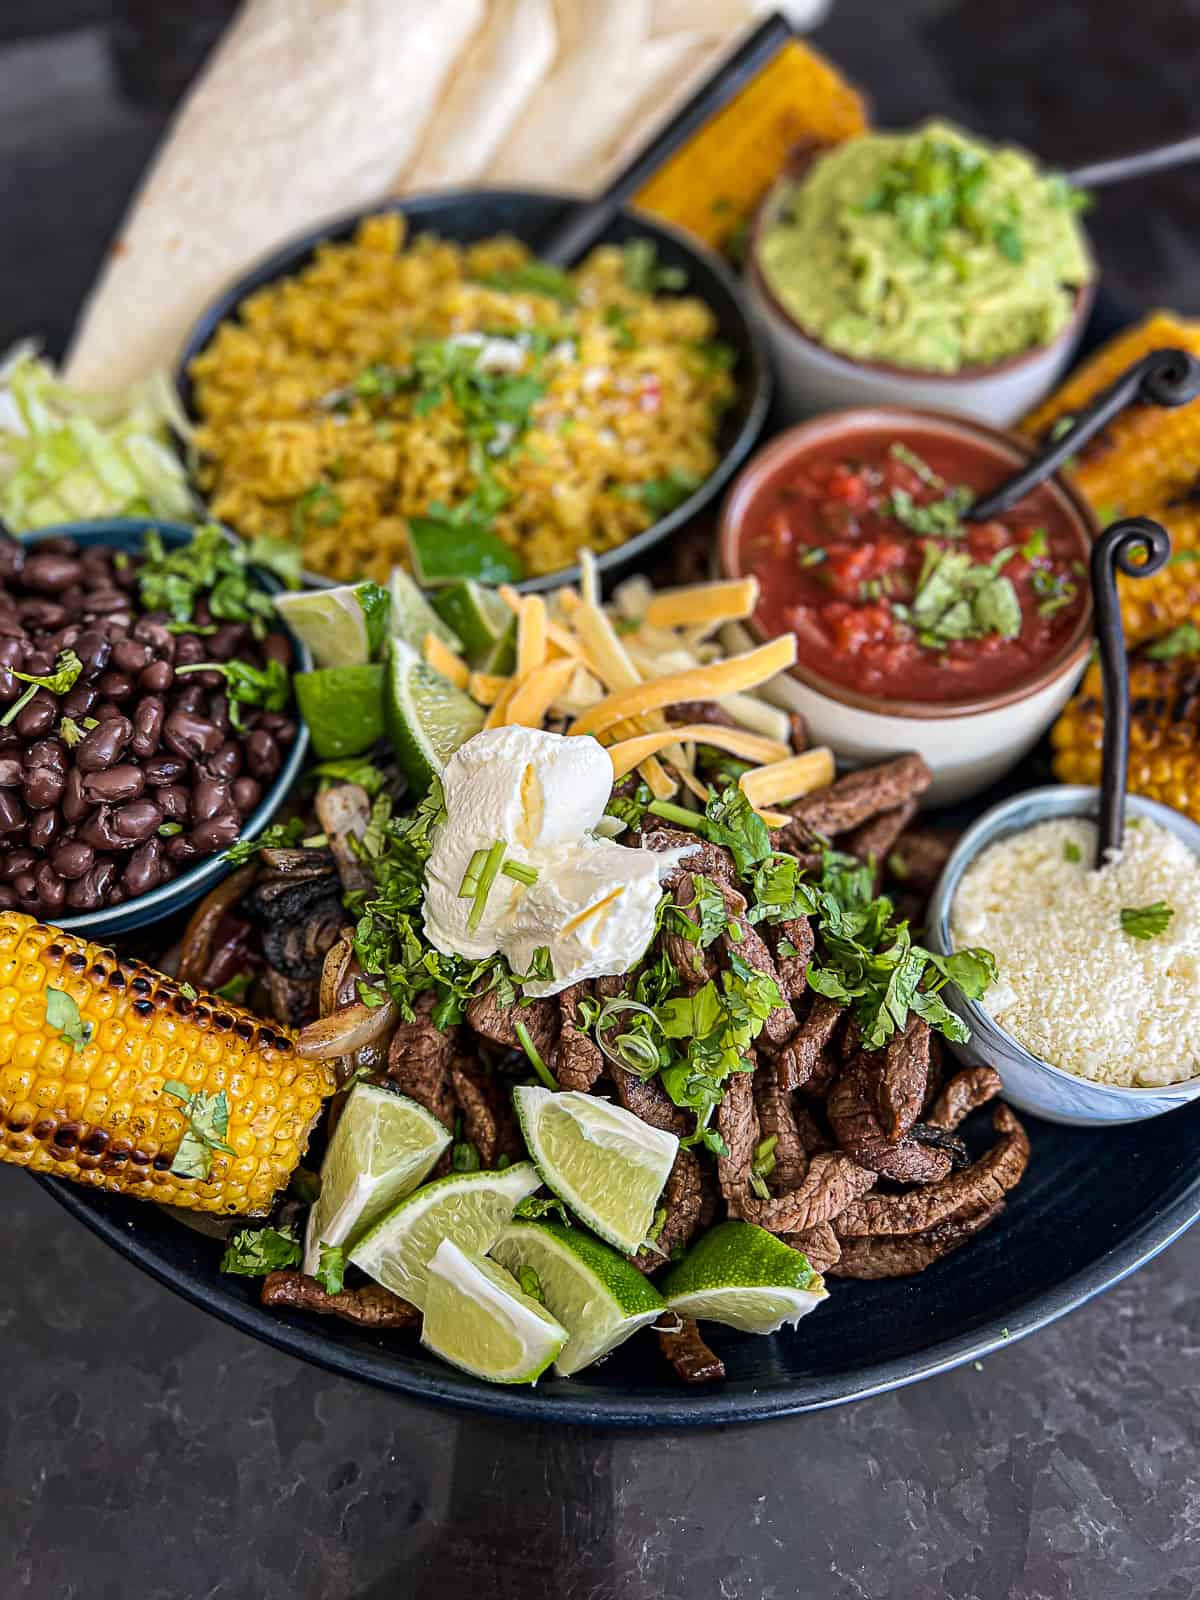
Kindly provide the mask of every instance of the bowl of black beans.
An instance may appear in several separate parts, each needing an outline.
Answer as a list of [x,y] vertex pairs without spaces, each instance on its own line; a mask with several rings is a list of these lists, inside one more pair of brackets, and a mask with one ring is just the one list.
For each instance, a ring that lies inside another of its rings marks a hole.
[[278,617],[272,597],[281,584],[255,563],[253,551],[217,527],[193,528],[137,518],[64,526],[14,538],[0,534],[0,910],[14,909],[90,937],[109,936],[167,916],[207,891],[229,869],[228,850],[268,826],[302,767],[308,740],[292,696],[292,672],[312,666],[307,651]]

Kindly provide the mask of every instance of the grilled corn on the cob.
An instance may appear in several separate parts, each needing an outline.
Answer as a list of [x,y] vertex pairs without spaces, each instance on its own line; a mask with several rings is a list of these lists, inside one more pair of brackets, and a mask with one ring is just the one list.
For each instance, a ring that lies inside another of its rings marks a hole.
[[[1179,624],[1200,617],[1200,501],[1192,500],[1184,503],[1151,507],[1147,514],[1167,529],[1172,540],[1172,558],[1159,572],[1144,578],[1118,577],[1118,590],[1127,642],[1131,648],[1171,630]],[[1200,474],[1200,457],[1198,453],[1195,470]]]
[[[200,1211],[234,1214],[264,1212],[300,1160],[323,1099],[336,1088],[331,1066],[297,1057],[289,1032],[213,995],[193,995],[159,972],[15,912],[0,912],[0,1159],[102,1188]],[[223,1136],[211,1143],[188,1110],[219,1105]],[[190,1133],[192,1150],[205,1152],[196,1177],[181,1174],[180,1147]],[[73,1034],[48,1022],[50,1007],[80,1021]]]
[[[1130,658],[1131,725],[1128,788],[1133,792],[1156,800],[1200,821],[1200,665],[1194,657],[1157,662],[1137,653]],[[1055,774],[1062,782],[1095,786],[1099,782],[1103,733],[1103,697],[1099,665],[1090,666],[1079,689],[1052,729]]]
[[[1120,515],[1154,514],[1153,507],[1187,493],[1200,477],[1200,400],[1173,410],[1140,405],[1130,406],[1085,446],[1067,474],[1104,523]],[[1200,356],[1200,323],[1183,321],[1165,312],[1158,312],[1108,342],[1021,425],[1023,431],[1041,440],[1056,423],[1075,414],[1135,361],[1157,348],[1180,347]]]

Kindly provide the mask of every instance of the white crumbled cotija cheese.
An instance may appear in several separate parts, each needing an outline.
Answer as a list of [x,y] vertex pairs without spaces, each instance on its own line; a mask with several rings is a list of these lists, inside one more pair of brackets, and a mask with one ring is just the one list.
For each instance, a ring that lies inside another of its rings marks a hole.
[[[595,835],[612,790],[612,760],[595,738],[567,737],[515,726],[483,731],[464,744],[449,760],[442,775],[447,818],[438,828],[426,870],[423,916],[427,938],[441,952],[479,960],[500,951],[517,973],[530,971],[536,949],[548,947],[555,979],[526,983],[523,992],[532,997],[555,994],[581,979],[630,971],[652,939],[663,879],[689,850],[655,852],[625,847]],[[476,851],[490,849],[498,839],[504,843],[506,859],[537,871],[536,881],[528,886],[501,873],[496,877],[475,928],[468,927],[473,902],[459,893]]]
[[[1172,832],[1146,819],[1130,818],[1122,851],[1099,871],[1091,870],[1096,841],[1095,824],[1078,820],[1047,821],[989,846],[963,875],[950,910],[954,947],[984,946],[995,954],[1000,978],[980,1002],[1006,1031],[1042,1059],[1084,1078],[1124,1087],[1149,1087],[1186,1080],[1200,1071],[1200,862]],[[1122,931],[1120,910],[1145,907],[1161,901],[1174,912],[1164,932],[1146,940]]]

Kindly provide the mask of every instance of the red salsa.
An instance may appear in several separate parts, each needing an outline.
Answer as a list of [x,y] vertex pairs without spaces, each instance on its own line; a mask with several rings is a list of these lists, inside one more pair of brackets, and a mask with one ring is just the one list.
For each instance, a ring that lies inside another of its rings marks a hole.
[[758,488],[746,509],[739,540],[739,567],[760,577],[761,595],[754,619],[766,635],[795,632],[800,664],[849,689],[890,699],[943,703],[972,699],[1018,686],[1060,653],[1077,624],[1088,597],[1083,538],[1055,490],[1042,485],[1002,518],[976,525],[961,522],[961,512],[977,494],[996,486],[1014,467],[983,442],[914,430],[906,441],[880,429],[836,442],[784,464]]

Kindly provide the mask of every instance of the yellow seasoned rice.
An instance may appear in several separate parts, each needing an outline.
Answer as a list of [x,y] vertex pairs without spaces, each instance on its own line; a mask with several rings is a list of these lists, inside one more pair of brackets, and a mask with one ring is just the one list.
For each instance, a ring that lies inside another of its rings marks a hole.
[[[309,267],[250,296],[190,367],[200,425],[201,481],[216,517],[247,537],[264,534],[300,542],[305,568],[338,580],[383,579],[394,562],[408,565],[407,520],[436,506],[457,507],[480,485],[480,467],[509,497],[490,525],[535,576],[572,564],[580,547],[610,549],[657,521],[662,509],[640,497],[637,486],[664,480],[699,482],[716,467],[718,417],[735,392],[710,309],[696,298],[637,293],[626,284],[622,251],[601,246],[570,276],[578,298],[574,306],[528,289],[500,289],[475,281],[529,263],[530,253],[513,238],[497,238],[467,248],[424,234],[405,247],[403,218],[391,213],[364,220],[352,242],[323,244]],[[480,446],[448,388],[439,397],[404,385],[414,354],[432,342],[478,332],[503,339],[499,358],[543,385],[523,438]],[[401,382],[397,393],[364,397],[349,387],[379,363]],[[511,340],[533,330],[549,350],[516,350]]]

